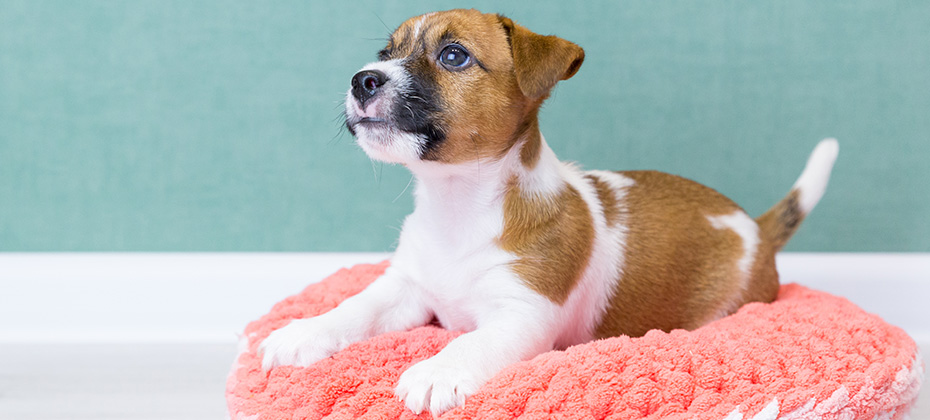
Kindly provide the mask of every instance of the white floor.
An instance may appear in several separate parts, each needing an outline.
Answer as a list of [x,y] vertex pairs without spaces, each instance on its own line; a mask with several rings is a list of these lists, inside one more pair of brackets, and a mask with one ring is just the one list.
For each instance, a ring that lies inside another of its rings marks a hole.
[[[0,344],[0,419],[33,420],[193,420],[224,419],[226,415],[224,396],[225,378],[236,351],[234,344]],[[930,420],[930,393],[924,388],[917,406],[911,411],[911,420]],[[930,343],[922,343],[922,351],[927,367]]]
[[226,418],[224,394],[225,379],[236,353],[236,344],[16,344],[2,343],[0,347],[0,419],[9,420],[202,420]]

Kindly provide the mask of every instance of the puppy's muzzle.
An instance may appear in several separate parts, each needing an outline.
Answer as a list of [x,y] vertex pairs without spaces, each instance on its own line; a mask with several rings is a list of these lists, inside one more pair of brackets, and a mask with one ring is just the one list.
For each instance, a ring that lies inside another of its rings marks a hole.
[[386,74],[377,70],[366,70],[359,72],[353,76],[351,83],[353,96],[358,102],[361,109],[365,108],[367,102],[378,94],[381,87],[389,80]]

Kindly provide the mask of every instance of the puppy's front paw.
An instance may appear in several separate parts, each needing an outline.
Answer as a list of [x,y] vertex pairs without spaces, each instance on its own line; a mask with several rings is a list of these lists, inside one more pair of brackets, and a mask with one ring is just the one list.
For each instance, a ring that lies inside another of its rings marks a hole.
[[339,350],[339,340],[331,330],[324,327],[318,318],[294,320],[284,327],[272,332],[259,346],[259,352],[263,354],[262,367],[266,371],[280,365],[293,365],[305,367],[329,356]]
[[417,415],[427,409],[431,412],[433,416],[437,416],[448,410],[464,404],[466,397],[472,395],[485,382],[460,364],[444,360],[440,357],[433,357],[412,366],[400,376],[395,392],[396,396],[404,400],[407,407]]

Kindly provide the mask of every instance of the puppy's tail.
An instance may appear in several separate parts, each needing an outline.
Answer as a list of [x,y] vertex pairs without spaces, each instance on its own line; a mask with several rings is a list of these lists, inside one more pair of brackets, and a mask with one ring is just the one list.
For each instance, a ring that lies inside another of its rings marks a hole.
[[804,170],[788,195],[756,220],[764,238],[768,239],[776,251],[781,249],[796,231],[803,220],[820,200],[826,189],[834,163],[837,157],[839,149],[838,142],[833,138],[823,140],[818,144],[810,156]]

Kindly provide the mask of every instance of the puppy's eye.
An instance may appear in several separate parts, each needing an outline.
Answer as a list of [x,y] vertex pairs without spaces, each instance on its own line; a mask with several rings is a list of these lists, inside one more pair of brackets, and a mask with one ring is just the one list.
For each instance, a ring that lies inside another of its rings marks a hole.
[[440,63],[449,70],[461,70],[470,66],[471,62],[470,56],[467,50],[463,47],[457,44],[450,44],[441,51],[439,58]]

